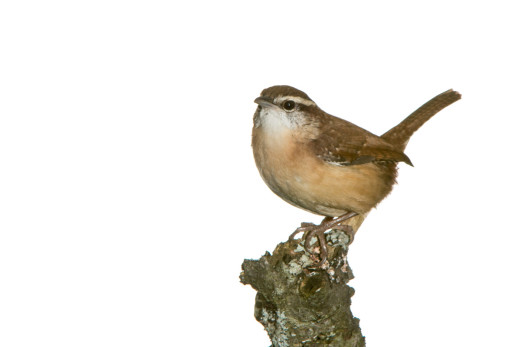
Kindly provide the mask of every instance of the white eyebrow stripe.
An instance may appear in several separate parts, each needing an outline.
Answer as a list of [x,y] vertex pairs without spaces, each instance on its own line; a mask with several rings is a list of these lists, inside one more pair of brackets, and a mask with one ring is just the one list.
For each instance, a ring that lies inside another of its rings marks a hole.
[[284,97],[279,97],[274,100],[277,104],[289,99],[294,101],[297,103],[302,104],[308,106],[316,106],[316,105],[313,101],[296,96],[282,96]]

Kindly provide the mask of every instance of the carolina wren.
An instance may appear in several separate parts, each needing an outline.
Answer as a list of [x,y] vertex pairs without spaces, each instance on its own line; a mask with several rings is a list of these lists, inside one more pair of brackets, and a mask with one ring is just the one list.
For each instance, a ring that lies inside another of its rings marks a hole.
[[411,161],[403,152],[412,134],[436,113],[462,97],[457,91],[449,90],[431,99],[396,126],[379,137],[349,122],[326,113],[304,92],[289,86],[273,86],[262,91],[261,96],[255,99],[258,106],[254,115],[254,125],[252,135],[252,144],[255,161],[261,176],[269,188],[286,202],[305,210],[325,217],[320,225],[304,223],[291,235],[291,239],[300,232],[304,232],[305,246],[309,251],[311,237],[316,236],[320,247],[321,259],[319,267],[327,260],[327,250],[324,233],[331,228],[347,231],[351,243],[355,233],[370,210],[387,196],[396,182],[398,161],[412,165]]

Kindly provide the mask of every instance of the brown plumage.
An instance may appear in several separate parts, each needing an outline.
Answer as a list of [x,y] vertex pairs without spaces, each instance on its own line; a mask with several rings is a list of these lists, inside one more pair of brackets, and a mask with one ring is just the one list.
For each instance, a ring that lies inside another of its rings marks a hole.
[[320,241],[322,254],[321,265],[325,260],[322,253],[326,251],[323,233],[327,230],[348,223],[349,227],[342,227],[350,233],[351,238],[370,210],[389,194],[395,182],[398,161],[413,165],[403,151],[411,135],[437,112],[461,98],[459,93],[449,90],[437,96],[422,106],[403,121],[382,136],[378,136],[347,121],[328,114],[319,108],[305,93],[290,86],[276,86],[265,89],[255,101],[259,105],[255,114],[252,143],[255,160],[261,176],[272,191],[291,204],[317,214],[327,216],[321,224],[316,226],[305,223],[292,234],[307,230],[306,243],[308,247],[310,237],[317,235]]

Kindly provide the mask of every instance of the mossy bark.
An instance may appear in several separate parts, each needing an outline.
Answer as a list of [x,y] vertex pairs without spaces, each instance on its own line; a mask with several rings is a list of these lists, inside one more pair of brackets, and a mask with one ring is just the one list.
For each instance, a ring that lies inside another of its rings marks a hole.
[[354,277],[347,261],[348,245],[348,236],[342,232],[333,230],[326,235],[328,246],[328,260],[319,268],[312,268],[318,259],[303,248],[300,240],[288,241],[278,245],[272,255],[267,253],[258,260],[244,260],[240,279],[243,284],[250,284],[257,292],[254,314],[256,319],[264,326],[271,340],[273,347],[316,346],[322,345],[348,347],[365,347],[365,339],[362,335],[359,325],[359,319],[355,318],[350,311],[351,299],[355,290],[346,284]]

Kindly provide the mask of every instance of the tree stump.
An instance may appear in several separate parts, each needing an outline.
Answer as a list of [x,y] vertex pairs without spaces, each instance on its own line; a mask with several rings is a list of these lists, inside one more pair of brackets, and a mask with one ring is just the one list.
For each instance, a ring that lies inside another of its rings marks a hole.
[[[271,340],[273,347],[316,346],[324,345],[346,347],[365,347],[365,339],[361,333],[358,319],[352,315],[350,307],[354,289],[346,284],[354,277],[347,261],[348,245],[348,236],[341,231],[333,230],[325,235],[328,246],[328,259],[320,268],[312,268],[318,261],[317,256],[306,251],[302,244],[302,240],[287,241],[278,245],[272,255],[268,252],[258,260],[244,260],[240,279],[243,284],[250,284],[257,292],[254,316],[264,326]],[[318,250],[317,240],[314,240],[313,247]]]

